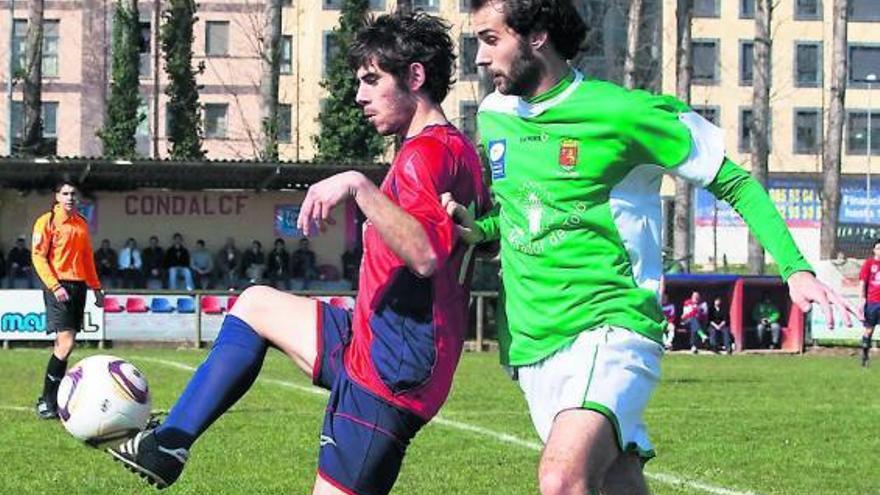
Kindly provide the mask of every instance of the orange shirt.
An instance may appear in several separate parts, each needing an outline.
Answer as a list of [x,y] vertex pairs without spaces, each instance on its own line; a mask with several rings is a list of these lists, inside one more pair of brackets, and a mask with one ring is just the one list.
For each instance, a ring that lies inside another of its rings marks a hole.
[[[39,277],[49,290],[54,290],[60,285],[58,281],[85,281],[88,287],[94,289],[100,288],[100,284],[96,271],[87,223],[79,213],[68,215],[61,205],[55,205],[52,212],[48,212],[39,217],[34,224],[32,244],[32,262]],[[52,225],[49,224],[52,216]]]

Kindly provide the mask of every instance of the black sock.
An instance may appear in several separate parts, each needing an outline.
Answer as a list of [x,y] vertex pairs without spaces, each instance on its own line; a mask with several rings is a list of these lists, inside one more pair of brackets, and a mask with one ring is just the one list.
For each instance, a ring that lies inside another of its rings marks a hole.
[[53,353],[47,365],[44,383],[43,396],[46,401],[51,404],[57,404],[56,396],[59,385],[65,374],[67,367],[67,360],[60,360]]
[[867,336],[863,336],[862,339],[862,345],[861,345],[864,358],[868,359],[871,342],[871,338]]

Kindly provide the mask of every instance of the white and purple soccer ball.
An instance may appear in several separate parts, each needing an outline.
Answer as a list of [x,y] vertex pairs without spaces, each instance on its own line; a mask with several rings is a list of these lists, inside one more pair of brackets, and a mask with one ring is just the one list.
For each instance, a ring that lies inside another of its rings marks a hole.
[[132,364],[120,358],[108,355],[96,355],[81,360],[69,370],[59,386],[57,398],[59,416],[65,428],[75,437],[93,446],[126,438],[143,429],[149,421],[151,408],[151,397],[146,377]]

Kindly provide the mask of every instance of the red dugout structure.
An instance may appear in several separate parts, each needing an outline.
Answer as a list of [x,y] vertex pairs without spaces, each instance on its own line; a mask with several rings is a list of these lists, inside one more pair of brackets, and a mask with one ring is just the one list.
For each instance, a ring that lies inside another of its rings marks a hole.
[[768,292],[772,301],[778,306],[782,314],[781,350],[791,352],[802,352],[804,344],[804,329],[805,315],[790,299],[787,287],[779,277],[763,276],[746,276],[723,274],[677,274],[666,276],[664,290],[670,300],[676,307],[676,314],[680,316],[683,301],[695,290],[700,292],[703,299],[710,307],[714,298],[718,296],[722,298],[724,308],[728,308],[730,328],[738,352],[759,347],[756,332],[756,325],[752,318],[752,311],[764,292]]

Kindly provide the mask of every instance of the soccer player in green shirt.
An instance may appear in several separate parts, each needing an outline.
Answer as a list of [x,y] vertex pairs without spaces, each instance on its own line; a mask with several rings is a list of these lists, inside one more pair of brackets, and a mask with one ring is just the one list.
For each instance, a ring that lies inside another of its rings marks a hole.
[[831,320],[831,303],[856,313],[841,297],[816,279],[761,185],[725,156],[722,131],[673,98],[626,90],[606,82],[588,81],[568,64],[584,39],[585,27],[570,0],[471,0],[472,24],[480,42],[475,62],[491,74],[497,91],[485,98],[478,113],[478,128],[491,168],[496,209],[476,222],[447,196],[448,211],[459,220],[461,236],[471,243],[500,240],[510,344],[506,357],[516,370],[536,429],[546,445],[538,468],[541,493],[648,493],[641,464],[654,455],[641,415],[659,378],[664,321],[657,298],[662,268],[659,245],[660,181],[664,172],[688,179],[733,205],[778,263],[794,303],[806,311],[817,301]]

